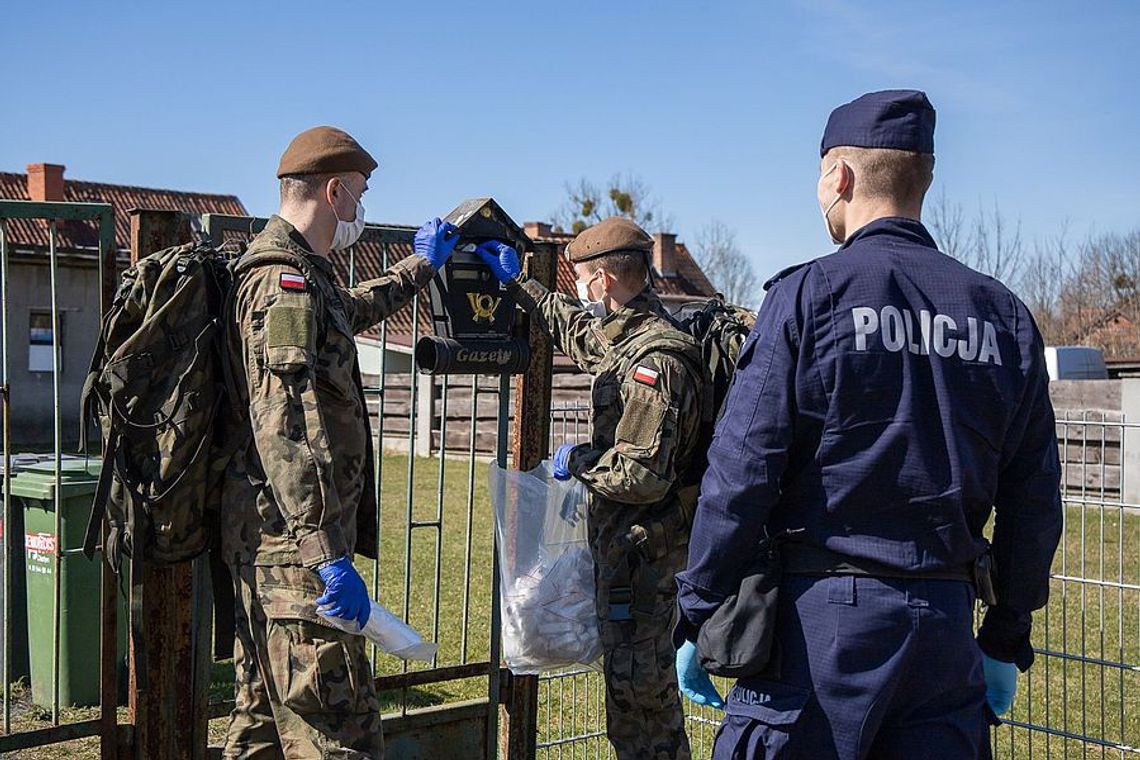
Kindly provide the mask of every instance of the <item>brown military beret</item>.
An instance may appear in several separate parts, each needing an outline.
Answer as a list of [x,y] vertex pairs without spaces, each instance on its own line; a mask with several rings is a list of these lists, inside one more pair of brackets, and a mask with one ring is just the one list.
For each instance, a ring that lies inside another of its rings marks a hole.
[[653,239],[648,233],[635,223],[623,217],[613,216],[581,232],[566,248],[567,258],[572,262],[586,261],[611,252],[622,251],[652,252],[653,248]]
[[278,178],[290,175],[323,174],[334,174],[358,172],[367,178],[378,165],[374,158],[353,138],[342,130],[328,126],[318,126],[302,132],[293,139],[282,155],[277,172]]

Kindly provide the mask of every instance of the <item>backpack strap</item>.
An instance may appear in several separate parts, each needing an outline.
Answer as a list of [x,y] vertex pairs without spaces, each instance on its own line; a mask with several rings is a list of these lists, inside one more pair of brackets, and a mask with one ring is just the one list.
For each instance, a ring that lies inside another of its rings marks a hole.
[[[114,464],[121,445],[121,433],[113,423],[110,427],[111,432],[104,448],[101,471],[93,500],[91,513],[87,527],[82,551],[89,560],[93,559],[100,539],[101,529],[113,480]],[[121,554],[116,547],[104,546],[104,552],[116,574],[120,571]],[[110,549],[114,548],[113,557]]]
[[637,336],[621,351],[623,359],[631,364],[635,363],[654,351],[661,351],[677,358],[692,372],[696,381],[703,382],[707,381],[707,371],[701,362],[696,361],[685,351],[685,347],[694,348],[699,355],[703,355],[700,343],[687,333],[677,330],[678,335],[672,336],[657,330],[648,330]]
[[[688,333],[677,330],[677,336],[662,335],[660,331],[649,330],[634,339],[623,353],[623,358],[631,364],[636,363],[653,351],[661,351],[678,359],[687,367],[698,384],[705,386],[705,392],[700,395],[702,425],[715,423],[716,412],[711,393],[707,392],[710,384],[709,372],[704,360],[703,346]],[[695,349],[701,360],[696,360],[684,350],[684,346]]]
[[110,319],[109,314],[101,326],[89,369],[81,393],[81,410],[79,422],[79,453],[87,454],[89,450],[88,433],[88,427],[92,422],[96,422],[93,406],[93,398],[97,393],[97,387],[106,359],[106,336]]
[[[701,362],[694,359],[684,348],[695,349],[698,355],[703,357],[701,344],[687,332],[677,329],[677,335],[673,336],[650,329],[633,339],[622,353],[624,359],[632,365],[654,351],[661,351],[679,359],[689,370],[697,382],[708,386],[707,370]],[[680,510],[681,526],[675,526],[668,520],[659,520],[658,528],[666,531],[680,529],[687,530],[691,527],[699,491],[699,482],[689,482],[688,473],[682,473],[676,494]],[[710,411],[712,407],[710,395],[707,391],[701,395],[701,425],[711,424]]]
[[[265,250],[246,253],[233,264],[231,275],[232,281],[223,305],[223,313],[226,325],[231,324],[236,317],[236,295],[243,277],[258,267],[277,264],[297,268],[307,280],[312,280],[312,267],[302,256],[279,249]],[[235,413],[243,417],[248,413],[248,407],[240,401],[246,396],[242,391],[230,354],[228,341],[223,341],[221,348],[221,365],[227,398],[231,400],[231,407]],[[236,452],[243,443],[238,436],[233,436],[240,439],[231,444],[233,451],[228,453]],[[312,291],[315,297],[320,301],[320,290],[315,287]]]

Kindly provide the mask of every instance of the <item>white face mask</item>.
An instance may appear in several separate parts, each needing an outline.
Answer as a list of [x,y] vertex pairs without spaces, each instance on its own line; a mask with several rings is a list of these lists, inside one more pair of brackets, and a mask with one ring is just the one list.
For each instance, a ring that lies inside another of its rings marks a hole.
[[349,222],[343,221],[337,215],[337,225],[330,248],[339,251],[350,247],[358,240],[363,231],[365,223],[365,210],[360,200],[356,198],[342,181],[341,186],[356,202],[355,216],[353,221]]
[[[829,214],[835,206],[841,199],[841,195],[837,194],[835,198],[826,209],[820,207],[825,225],[831,241],[836,244],[842,244],[844,241],[833,229],[829,219]],[[838,165],[837,162],[820,177],[820,182],[834,171]]]
[[584,309],[595,317],[603,317],[607,314],[604,302],[591,300],[589,293],[589,284],[594,280],[593,276],[588,282],[576,281],[576,287],[578,299],[581,303]]

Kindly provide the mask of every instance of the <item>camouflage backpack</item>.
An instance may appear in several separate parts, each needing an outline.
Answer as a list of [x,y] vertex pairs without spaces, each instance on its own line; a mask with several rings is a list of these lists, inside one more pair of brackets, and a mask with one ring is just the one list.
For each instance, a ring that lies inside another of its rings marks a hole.
[[703,346],[704,360],[712,386],[713,406],[718,416],[729,388],[742,345],[756,323],[756,314],[748,309],[726,303],[722,296],[717,295],[707,300],[683,304],[674,315],[673,320],[678,329],[696,338]]
[[730,386],[742,345],[756,323],[756,314],[744,308],[727,303],[721,295],[705,300],[682,305],[673,316],[673,321],[678,330],[695,338],[702,346],[704,371],[709,390],[706,394],[700,436],[694,460],[685,475],[685,484],[698,485],[708,465],[707,453]]
[[226,250],[198,242],[166,249],[145,257],[123,274],[120,287],[102,322],[99,339],[82,395],[81,441],[85,449],[88,423],[98,424],[103,441],[103,465],[83,548],[90,558],[98,545],[104,517],[109,528],[104,552],[118,573],[123,555],[161,566],[191,559],[205,551],[217,537],[216,503],[225,469],[242,440],[224,440],[219,429],[232,414],[246,414],[240,402],[231,405],[230,399],[241,399],[229,368],[225,324],[233,306],[234,283],[240,274],[261,263],[286,263],[308,274],[306,265],[298,256],[271,252],[238,259],[241,250]]

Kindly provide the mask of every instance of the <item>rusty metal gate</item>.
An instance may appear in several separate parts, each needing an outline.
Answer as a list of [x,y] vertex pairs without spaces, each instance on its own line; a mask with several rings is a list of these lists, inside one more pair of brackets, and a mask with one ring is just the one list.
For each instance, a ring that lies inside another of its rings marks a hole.
[[[406,758],[477,757],[533,757],[536,679],[515,677],[501,668],[495,539],[486,480],[489,465],[532,467],[545,454],[546,406],[549,402],[550,344],[532,333],[531,370],[520,376],[421,376],[413,370],[412,349],[429,322],[420,297],[357,341],[375,447],[376,491],[381,539],[379,560],[358,566],[376,598],[441,646],[433,663],[410,665],[372,650],[390,756]],[[55,701],[47,715],[33,708],[33,720],[17,725],[8,720],[12,701],[11,677],[4,680],[4,722],[0,754],[30,749],[32,756],[68,757],[74,739],[99,736],[100,757],[204,757],[216,755],[233,697],[233,667],[211,658],[212,630],[225,628],[225,614],[212,619],[208,561],[204,558],[168,568],[145,567],[141,601],[149,685],[141,689],[132,651],[127,709],[120,708],[116,618],[118,591],[113,575],[103,572],[102,620],[73,621],[81,635],[97,642],[103,629],[100,653],[100,706],[73,710]],[[38,219],[44,228],[51,283],[49,356],[57,357],[48,378],[56,382],[54,441],[57,462],[65,445],[60,432],[59,320],[55,292],[57,220],[95,219],[101,223],[91,257],[101,265],[101,309],[116,286],[113,208],[107,205],[6,202],[0,202],[0,248],[3,252],[5,461],[10,457],[8,414],[20,406],[20,393],[9,393],[9,251],[3,235],[9,220]],[[220,241],[251,236],[265,221],[256,219],[142,210],[131,212],[131,260],[189,239],[197,229]],[[378,275],[410,252],[414,228],[369,226],[356,247],[335,258],[341,282],[352,285]],[[13,551],[5,558],[5,627],[11,629]],[[554,261],[527,262],[536,276],[552,282]],[[5,526],[10,528],[9,474],[4,474]],[[85,561],[65,546],[53,561]],[[8,529],[5,542],[10,548],[23,538]],[[87,356],[68,370],[82,376]],[[4,654],[11,654],[11,634],[6,635]],[[58,591],[54,608],[58,649]],[[6,655],[3,669],[9,674],[12,658]]]

